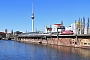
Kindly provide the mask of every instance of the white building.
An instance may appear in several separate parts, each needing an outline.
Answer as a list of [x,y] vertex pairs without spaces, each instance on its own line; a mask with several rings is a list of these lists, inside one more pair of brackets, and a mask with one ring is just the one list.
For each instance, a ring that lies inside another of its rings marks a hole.
[[[87,34],[87,28],[84,29],[84,34]],[[88,30],[88,34],[90,34],[90,27]]]
[[[70,27],[65,27],[65,30],[72,30],[74,32],[75,35],[77,31],[77,34],[78,34],[78,29],[77,29],[77,25],[75,23],[72,24],[71,25]],[[87,28],[84,28],[84,34],[87,34]],[[89,27],[88,34],[90,34],[90,28]],[[80,30],[80,34],[81,34],[81,30]],[[82,25],[83,26],[83,25]],[[80,28],[81,29],[81,28]]]
[[75,23],[72,23],[74,24],[70,24],[72,25],[68,27],[65,27],[65,30],[70,30],[74,32],[75,35],[77,31],[77,27]]
[[52,32],[57,32],[57,27],[59,26],[55,25],[52,25]]
[[65,30],[72,30],[71,26],[67,27],[66,25]]
[[[62,33],[60,32],[62,31],[64,26],[63,26],[60,24],[53,24],[53,26],[52,24],[50,28],[45,27],[45,33],[49,33],[50,32],[54,33],[58,31],[58,32]],[[58,30],[57,31],[57,29],[58,29]]]
[[76,33],[76,31],[77,27],[75,23],[74,23],[72,24],[71,25],[71,29],[74,33],[75,35]]

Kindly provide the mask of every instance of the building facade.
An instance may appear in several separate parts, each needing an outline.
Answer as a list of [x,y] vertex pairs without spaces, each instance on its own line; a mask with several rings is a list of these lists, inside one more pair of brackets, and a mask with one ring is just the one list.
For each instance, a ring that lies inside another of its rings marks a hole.
[[0,36],[2,36],[0,38],[6,38],[6,33],[2,32],[0,32]]
[[60,34],[61,32],[61,31],[65,30],[64,26],[63,26],[60,24],[54,24],[49,27],[50,28],[45,27],[45,33],[56,33],[58,31]]

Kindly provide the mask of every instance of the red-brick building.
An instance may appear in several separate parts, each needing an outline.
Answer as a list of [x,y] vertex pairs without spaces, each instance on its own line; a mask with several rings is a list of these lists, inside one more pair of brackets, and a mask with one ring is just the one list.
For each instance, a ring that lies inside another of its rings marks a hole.
[[2,32],[0,32],[0,38],[6,38],[6,33]]

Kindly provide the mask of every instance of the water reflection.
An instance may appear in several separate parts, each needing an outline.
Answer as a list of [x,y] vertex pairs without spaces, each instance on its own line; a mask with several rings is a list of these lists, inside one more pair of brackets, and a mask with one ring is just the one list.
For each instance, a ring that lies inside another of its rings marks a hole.
[[85,58],[90,58],[90,50],[88,49],[75,48],[62,46],[53,45],[49,45],[49,47],[51,47],[53,49],[58,50],[63,54],[66,56],[67,53],[68,55],[67,55],[68,57],[71,52],[72,53],[78,56]]
[[5,40],[7,41],[0,40],[0,60],[21,60],[19,59],[26,60],[90,60],[90,51],[86,49],[74,48],[60,46],[56,46],[52,45],[47,46],[35,44],[36,45],[32,44],[27,44],[13,41],[9,41]]

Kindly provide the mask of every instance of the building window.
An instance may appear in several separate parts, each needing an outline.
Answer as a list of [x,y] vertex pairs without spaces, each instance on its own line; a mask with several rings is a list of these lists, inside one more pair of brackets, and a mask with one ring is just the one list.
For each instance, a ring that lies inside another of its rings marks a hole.
[[74,42],[70,42],[70,44],[74,44]]
[[69,43],[72,44],[72,42]]
[[77,44],[77,42],[74,43]]
[[84,45],[87,45],[87,43],[84,43]]
[[86,40],[84,40],[84,43],[86,43]]
[[90,43],[87,44],[90,45]]

